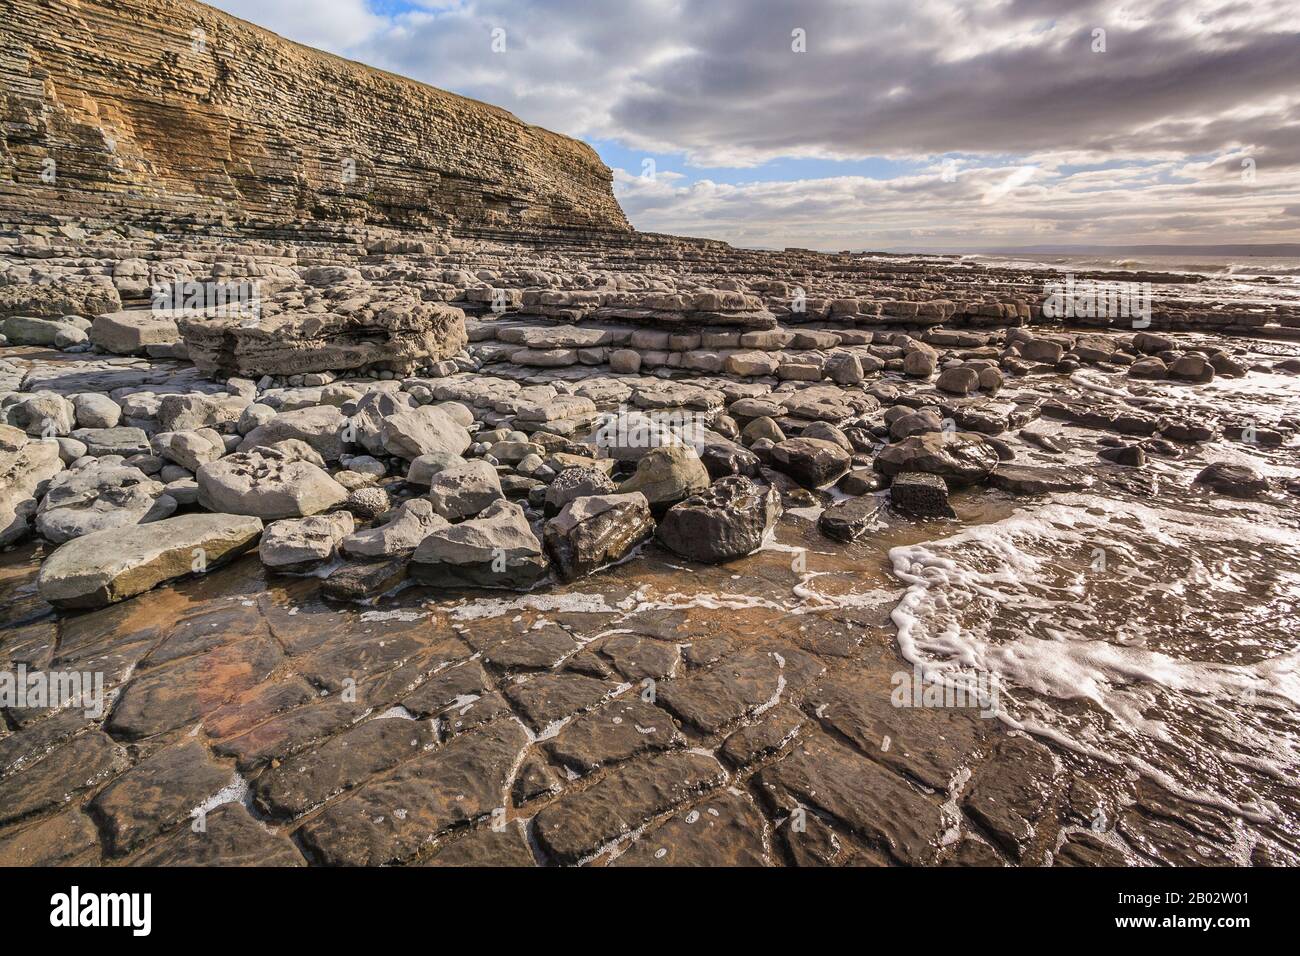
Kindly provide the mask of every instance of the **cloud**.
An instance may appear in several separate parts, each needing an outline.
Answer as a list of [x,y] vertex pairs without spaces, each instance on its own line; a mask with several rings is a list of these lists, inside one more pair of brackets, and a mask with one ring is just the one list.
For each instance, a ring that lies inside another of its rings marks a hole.
[[364,42],[389,24],[388,19],[372,12],[365,0],[222,0],[211,5],[294,41],[335,53],[342,53],[359,43]]
[[[1294,218],[1275,214],[1295,201],[1300,158],[1300,41],[1292,0],[827,0],[683,0],[612,5],[598,0],[427,0],[377,13],[360,0],[225,0],[220,6],[297,39],[506,108],[528,121],[573,135],[680,159],[686,180],[619,181],[620,196],[636,226],[726,237],[762,236],[764,244],[846,246],[925,234],[968,244],[991,236],[1090,241],[1264,241],[1293,238]],[[795,159],[860,161],[883,156],[929,172],[888,179],[821,176],[795,181],[767,174],[773,161]],[[710,170],[754,169],[756,181],[732,186],[710,179]],[[957,183],[942,181],[942,157],[956,157]],[[1242,159],[1255,162],[1254,182],[1242,182]],[[795,29],[805,32],[806,53],[791,48]],[[1268,234],[1242,236],[1245,221]]]

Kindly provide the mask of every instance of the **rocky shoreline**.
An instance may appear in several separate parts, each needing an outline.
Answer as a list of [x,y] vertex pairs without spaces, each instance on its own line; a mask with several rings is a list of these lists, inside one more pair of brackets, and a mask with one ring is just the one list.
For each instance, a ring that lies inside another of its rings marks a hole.
[[[194,235],[89,224],[11,229],[0,242],[0,409],[0,573],[10,594],[0,649],[6,667],[104,672],[109,703],[96,718],[63,706],[7,707],[0,735],[0,862],[573,864],[1177,863],[1209,844],[1212,862],[1295,861],[1291,807],[1269,822],[1245,821],[964,710],[891,708],[896,590],[870,550],[878,539],[924,541],[1064,492],[1148,498],[1160,490],[1293,512],[1300,476],[1206,452],[1237,448],[1284,467],[1300,424],[1285,408],[1266,418],[1222,402],[1213,383],[1300,377],[1300,310],[1282,301],[1200,301],[1190,277],[1148,276],[1156,290],[1148,328],[1118,319],[1063,326],[1042,314],[1048,274],[943,260],[735,250],[720,243],[572,230],[501,239],[310,225],[292,234]],[[254,285],[259,313],[148,309],[149,290],[175,283]],[[845,574],[834,594],[809,584],[818,574]],[[751,577],[748,599],[723,596]]]

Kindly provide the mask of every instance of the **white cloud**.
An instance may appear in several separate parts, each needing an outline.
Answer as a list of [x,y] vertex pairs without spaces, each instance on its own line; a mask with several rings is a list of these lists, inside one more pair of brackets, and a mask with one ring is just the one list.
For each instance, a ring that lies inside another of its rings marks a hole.
[[[787,244],[846,247],[923,234],[971,244],[1050,234],[1060,241],[1263,241],[1294,238],[1295,183],[1300,175],[1300,41],[1291,0],[1077,0],[696,0],[612,5],[602,0],[423,0],[415,11],[377,15],[361,0],[225,0],[217,4],[279,33],[506,108],[532,123],[581,137],[614,140],[634,150],[681,155],[695,168],[757,166],[776,158],[857,159],[886,156],[933,166],[933,173],[884,181],[855,177],[738,185],[658,177],[653,184],[619,177],[619,193],[633,223],[642,228]],[[960,153],[958,182],[942,183],[937,157]],[[1258,179],[1246,189],[1239,176],[1241,156],[1256,160]],[[791,29],[806,31],[807,53],[791,51]],[[505,30],[506,51],[492,53],[492,30]],[[1071,164],[1106,164],[1109,168],[1062,175]],[[1106,29],[1106,52],[1092,52],[1096,28]]]

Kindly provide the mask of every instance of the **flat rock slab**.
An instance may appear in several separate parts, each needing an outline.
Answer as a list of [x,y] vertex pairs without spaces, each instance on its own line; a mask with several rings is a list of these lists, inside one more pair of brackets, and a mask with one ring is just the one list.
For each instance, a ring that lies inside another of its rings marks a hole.
[[711,796],[687,810],[679,810],[663,823],[645,833],[613,862],[618,866],[769,866],[768,843],[769,825],[750,797],[742,792],[727,790]]
[[801,741],[786,757],[760,771],[758,779],[769,799],[783,812],[790,812],[800,806],[819,808],[904,864],[921,865],[933,860],[944,825],[938,800],[928,796],[860,754],[819,737]]
[[89,804],[90,813],[99,821],[104,836],[106,852],[111,856],[122,856],[184,821],[189,821],[197,808],[232,782],[233,770],[214,761],[202,743],[191,741],[164,750],[145,760],[112,783]]
[[45,561],[38,578],[38,590],[44,599],[59,608],[94,608],[125,600],[163,583],[215,565],[253,547],[262,531],[261,519],[223,514],[191,514],[146,524],[91,533],[63,544]]
[[281,817],[293,817],[362,782],[367,778],[417,754],[434,743],[435,735],[430,722],[397,718],[381,718],[366,721],[328,741],[318,748],[298,754],[260,776],[253,787],[257,805],[265,814]]
[[270,719],[243,733],[214,743],[213,750],[219,755],[235,757],[239,770],[246,772],[255,770],[275,760],[281,760],[332,734],[342,731],[362,716],[366,709],[362,704],[341,701],[337,698],[296,708]]
[[556,738],[545,746],[551,755],[562,764],[580,773],[589,773],[604,764],[623,760],[644,752],[667,749],[682,743],[683,739],[669,713],[636,697],[612,701],[566,725]]
[[227,633],[227,643],[163,666],[151,667],[133,676],[119,695],[107,722],[108,728],[119,738],[138,739],[192,724],[267,678],[282,656],[275,642],[259,637],[231,641]]
[[666,754],[618,767],[591,787],[583,791],[564,795],[540,811],[535,818],[535,834],[542,847],[560,863],[574,863],[593,855],[607,844],[641,826],[658,815],[681,805],[699,793],[723,785],[728,774],[713,756],[687,751]]
[[679,717],[707,733],[716,733],[759,710],[776,705],[783,697],[806,685],[822,673],[825,666],[809,655],[793,649],[773,650],[752,649],[735,654],[706,671],[661,684],[658,693],[658,701]]
[[[976,761],[987,746],[988,721],[978,717],[979,711],[930,706],[896,707],[892,698],[898,687],[870,673],[861,675],[840,675],[823,681],[808,692],[806,706],[823,726],[839,734],[877,762],[938,791],[947,791],[954,776],[964,767]],[[910,687],[911,672],[900,669],[905,689]]]
[[122,750],[106,735],[96,730],[76,737],[38,761],[0,781],[0,825],[64,804],[74,795],[99,784],[126,769],[128,763]]
[[242,805],[227,802],[204,814],[202,830],[189,826],[181,827],[177,833],[131,859],[129,863],[136,866],[220,866],[299,867],[307,863],[288,837],[273,832],[253,818]]
[[500,830],[493,827],[481,827],[458,840],[440,848],[416,865],[433,867],[536,867],[537,863],[521,826],[516,822],[508,822]]
[[355,794],[327,808],[296,831],[303,845],[317,860],[328,865],[379,865],[410,860],[426,845],[451,828],[490,814],[506,803],[505,791],[529,736],[519,722],[503,718],[477,731],[457,736],[442,748],[425,753],[403,764],[389,774],[357,790]]
[[1004,850],[1021,860],[1036,832],[1035,825],[1047,808],[1056,771],[1055,762],[1051,752],[1043,745],[1026,738],[1006,738],[999,745],[993,757],[976,771],[969,784],[963,804],[966,811]]
[[541,731],[559,720],[593,708],[619,688],[617,683],[573,673],[540,674],[510,686],[506,691],[506,696],[536,730]]
[[97,829],[92,820],[77,807],[71,805],[68,809],[17,830],[10,830],[0,837],[0,867],[20,867],[78,865],[93,865],[98,862],[100,845]]

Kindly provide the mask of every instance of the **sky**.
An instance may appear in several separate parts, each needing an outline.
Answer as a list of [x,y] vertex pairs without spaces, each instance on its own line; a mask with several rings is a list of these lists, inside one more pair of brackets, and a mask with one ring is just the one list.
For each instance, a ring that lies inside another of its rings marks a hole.
[[1300,242],[1300,0],[638,0],[217,0],[213,5],[288,38],[508,109],[522,120],[588,141],[613,171],[615,192],[633,226],[644,230],[718,238],[746,247],[957,251],[1065,244]]

